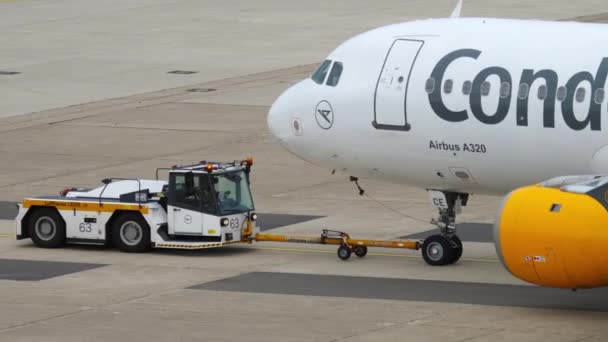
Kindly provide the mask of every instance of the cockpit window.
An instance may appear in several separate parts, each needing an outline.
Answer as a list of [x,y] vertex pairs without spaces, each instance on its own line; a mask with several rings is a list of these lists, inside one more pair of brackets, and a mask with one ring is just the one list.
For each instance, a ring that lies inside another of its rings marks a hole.
[[343,70],[343,66],[341,62],[335,62],[333,65],[326,84],[329,86],[333,86],[335,87],[338,83]]
[[323,83],[328,72],[329,68],[331,64],[331,60],[325,60],[313,74],[311,78],[315,83],[319,84],[323,84]]

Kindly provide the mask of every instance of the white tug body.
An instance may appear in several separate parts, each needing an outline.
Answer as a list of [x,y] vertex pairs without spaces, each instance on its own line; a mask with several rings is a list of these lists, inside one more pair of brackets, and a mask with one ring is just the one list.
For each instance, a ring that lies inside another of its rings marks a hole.
[[[254,205],[249,185],[249,175],[253,159],[230,163],[211,163],[203,162],[194,165],[157,169],[157,180],[129,179],[103,179],[104,185],[94,189],[66,189],[58,196],[47,196],[25,199],[19,205],[19,211],[16,220],[16,234],[18,239],[31,238],[37,246],[49,248],[59,247],[65,243],[76,243],[105,245],[111,242],[124,252],[142,252],[152,248],[202,249],[252,241],[246,237],[254,236],[260,229],[253,224],[257,216],[253,211]],[[158,172],[168,171],[168,181],[158,180]]]

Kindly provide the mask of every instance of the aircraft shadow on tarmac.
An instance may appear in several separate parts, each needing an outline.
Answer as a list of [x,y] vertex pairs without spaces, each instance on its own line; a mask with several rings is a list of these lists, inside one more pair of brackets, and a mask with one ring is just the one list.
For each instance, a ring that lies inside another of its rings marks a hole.
[[[460,224],[457,224],[457,230],[458,236],[462,241],[473,242],[493,242],[493,229],[492,224],[482,223],[464,223]],[[403,239],[423,240],[429,236],[439,233],[437,229],[422,232],[401,237]]]

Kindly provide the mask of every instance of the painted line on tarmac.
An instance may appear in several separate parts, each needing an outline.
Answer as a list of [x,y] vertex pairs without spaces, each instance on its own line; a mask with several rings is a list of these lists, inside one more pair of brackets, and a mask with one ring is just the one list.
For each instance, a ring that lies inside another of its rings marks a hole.
[[16,235],[14,234],[0,234],[0,238],[16,238]]
[[[298,252],[309,253],[316,253],[335,254],[335,251],[326,250],[310,249],[290,248],[268,247],[251,247],[249,248],[256,249],[274,251]],[[415,255],[398,254],[378,253],[371,253],[371,252],[366,255],[372,256],[395,257],[404,258],[419,259],[422,257]],[[497,259],[470,258],[463,258],[460,260],[467,261],[479,262],[496,263],[501,262]]]

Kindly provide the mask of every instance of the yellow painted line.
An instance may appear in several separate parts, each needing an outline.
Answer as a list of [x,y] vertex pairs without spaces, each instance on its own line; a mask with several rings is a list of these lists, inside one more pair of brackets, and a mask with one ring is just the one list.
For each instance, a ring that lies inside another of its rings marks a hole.
[[[300,252],[309,253],[316,253],[335,254],[335,251],[327,250],[308,249],[292,248],[261,247],[251,247],[255,249],[275,251]],[[369,253],[366,255],[373,256],[395,257],[404,258],[409,258],[420,259],[423,257],[416,255],[399,254],[377,253]],[[480,262],[497,263],[501,262],[497,259],[468,258],[463,258],[460,260],[467,261]]]
[[16,238],[16,235],[14,234],[0,234],[0,238]]
[[329,253],[333,254],[337,253],[335,251],[325,250],[304,249],[294,248],[285,248],[265,247],[250,247],[253,249],[267,250],[276,251],[300,252],[311,253]]

